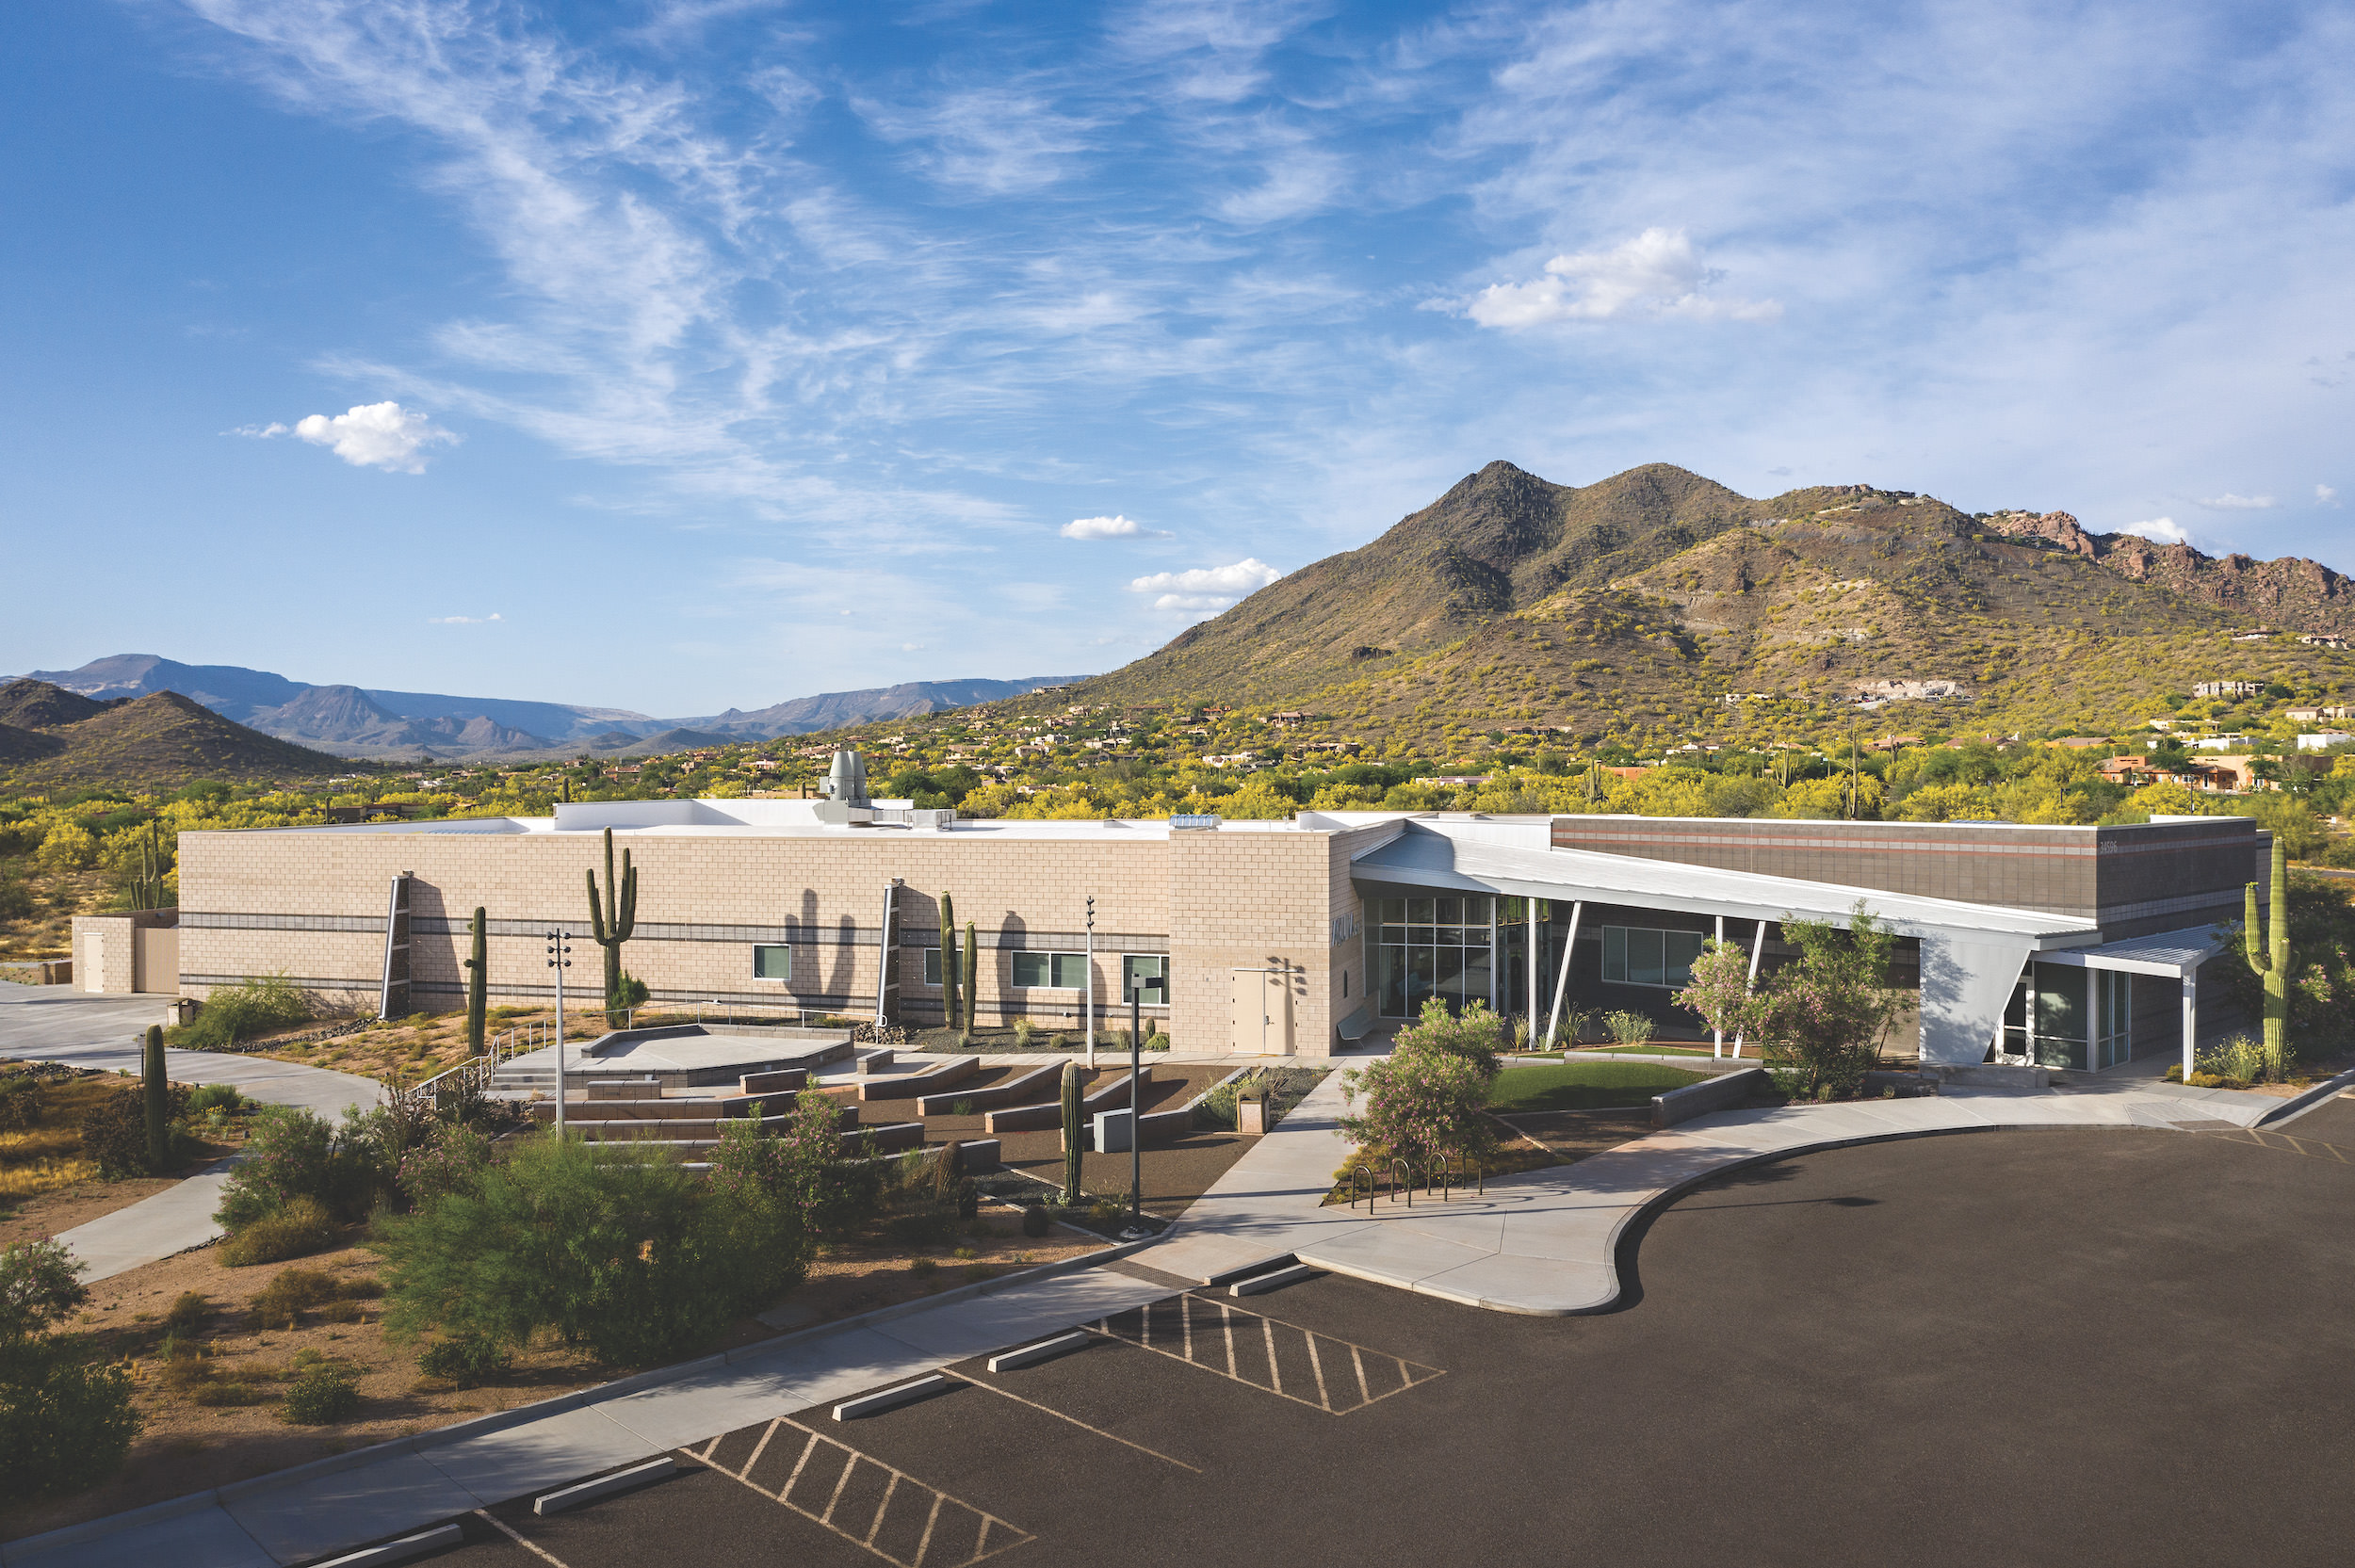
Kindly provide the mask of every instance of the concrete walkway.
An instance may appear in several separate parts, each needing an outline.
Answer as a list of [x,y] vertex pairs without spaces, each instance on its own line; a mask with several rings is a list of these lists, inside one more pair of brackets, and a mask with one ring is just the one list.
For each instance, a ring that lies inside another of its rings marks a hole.
[[[0,1056],[108,1071],[139,1072],[144,1029],[163,1018],[160,998],[95,996],[65,987],[0,986]],[[87,1266],[86,1284],[215,1241],[223,1233],[213,1220],[232,1162],[224,1159],[148,1199],[64,1232],[57,1238]],[[200,1085],[226,1082],[260,1103],[303,1107],[333,1121],[350,1106],[373,1107],[382,1092],[376,1081],[356,1075],[242,1055],[167,1050],[167,1073],[174,1082]]]
[[2093,1127],[2211,1130],[2249,1125],[2289,1109],[2294,1102],[2252,1094],[2142,1082],[2088,1084],[2038,1092],[1953,1090],[1934,1097],[1734,1111],[1707,1116],[1569,1165],[1496,1179],[1480,1195],[1422,1196],[1411,1205],[1386,1196],[1368,1210],[1321,1205],[1349,1146],[1332,1121],[1341,1108],[1339,1075],[1324,1083],[1189,1210],[1174,1237],[1141,1258],[1158,1270],[1205,1281],[1290,1256],[1322,1269],[1491,1310],[1546,1317],[1601,1311],[1619,1298],[1616,1252],[1627,1230],[1645,1211],[1693,1186],[1746,1165],[1846,1144],[1949,1133],[2019,1128]]
[[990,1351],[1038,1339],[1172,1294],[1170,1287],[1104,1268],[1081,1268],[1042,1277],[1015,1278],[952,1301],[921,1302],[476,1420],[0,1546],[5,1568],[110,1568],[142,1560],[174,1568],[274,1568],[312,1560],[660,1454],[756,1422],[808,1410]]

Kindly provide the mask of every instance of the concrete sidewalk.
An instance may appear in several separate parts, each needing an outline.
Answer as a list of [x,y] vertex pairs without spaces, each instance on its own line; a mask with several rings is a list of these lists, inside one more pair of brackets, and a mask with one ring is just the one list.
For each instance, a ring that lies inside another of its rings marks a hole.
[[[89,996],[67,986],[24,987],[0,985],[0,1056],[104,1071],[138,1073],[141,1067],[141,1034],[164,1015],[159,997]],[[212,1219],[227,1179],[228,1161],[220,1161],[144,1201],[64,1232],[57,1238],[89,1268],[84,1280],[90,1283],[206,1244],[223,1234]],[[191,1085],[229,1084],[261,1103],[302,1107],[333,1121],[350,1106],[374,1107],[382,1096],[380,1084],[361,1076],[251,1056],[169,1049],[166,1073],[173,1081]]]
[[1017,1277],[962,1300],[919,1303],[745,1349],[0,1546],[5,1568],[111,1568],[140,1560],[179,1568],[274,1568],[305,1562],[677,1448],[756,1422],[802,1412],[990,1351],[1044,1337],[1172,1294],[1170,1287],[1096,1266],[1040,1277]]
[[1386,1196],[1368,1210],[1323,1205],[1348,1146],[1332,1121],[1341,1104],[1339,1075],[1327,1080],[1188,1211],[1173,1237],[1139,1260],[1177,1277],[1205,1281],[1284,1258],[1486,1309],[1541,1317],[1602,1311],[1619,1298],[1616,1250],[1629,1226],[1647,1210],[1693,1186],[1745,1165],[1846,1144],[1948,1133],[2036,1127],[2098,1127],[2205,1130],[2251,1125],[2286,1108],[2287,1102],[2264,1096],[2152,1084],[2103,1084],[2033,1091],[1949,1090],[1940,1096],[1725,1112],[1697,1119],[1576,1163],[1497,1179],[1481,1193],[1407,1203]]

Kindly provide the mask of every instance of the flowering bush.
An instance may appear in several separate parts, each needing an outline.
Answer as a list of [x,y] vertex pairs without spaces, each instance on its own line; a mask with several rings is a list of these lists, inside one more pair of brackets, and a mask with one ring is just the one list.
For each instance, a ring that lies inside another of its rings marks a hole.
[[1486,1109],[1496,1068],[1484,1069],[1477,1057],[1406,1038],[1415,1031],[1407,1030],[1391,1057],[1343,1074],[1344,1097],[1354,1111],[1362,1094],[1364,1110],[1340,1119],[1341,1132],[1365,1149],[1405,1158],[1419,1167],[1435,1156],[1484,1157],[1494,1150],[1494,1130]]

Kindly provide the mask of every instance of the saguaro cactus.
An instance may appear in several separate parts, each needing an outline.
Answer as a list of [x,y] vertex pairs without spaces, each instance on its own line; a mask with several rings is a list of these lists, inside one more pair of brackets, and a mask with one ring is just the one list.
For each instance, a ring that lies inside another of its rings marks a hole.
[[1080,1101],[1081,1069],[1077,1061],[1065,1062],[1061,1081],[1063,1135],[1064,1156],[1064,1177],[1062,1201],[1065,1206],[1076,1205],[1081,1195]]
[[962,1035],[965,1043],[969,1043],[977,1024],[978,978],[978,949],[976,922],[968,921],[966,926],[962,959],[963,979],[963,1017]]
[[151,1026],[146,1031],[143,1045],[143,1105],[148,1158],[151,1172],[162,1173],[169,1159],[169,1103],[163,1035],[161,1026]]
[[467,988],[466,1032],[471,1056],[480,1057],[485,1053],[485,1035],[487,1017],[487,920],[485,908],[479,906],[474,913],[471,928],[471,956],[463,962],[468,972]]
[[960,992],[953,903],[950,894],[944,892],[939,897],[940,963],[945,1015],[943,1024],[950,1028],[963,1030],[959,1008]]
[[613,833],[609,827],[604,831],[606,883],[602,906],[595,870],[586,872],[593,940],[604,951],[604,990],[608,1013],[615,1012],[622,990],[621,947],[634,930],[637,882],[628,849],[623,851],[619,878],[615,875]]
[[2244,949],[2247,962],[2261,979],[2264,994],[2263,1041],[2268,1061],[2282,1061],[2284,1052],[2292,952],[2289,934],[2286,850],[2282,838],[2277,834],[2272,845],[2269,952],[2261,948],[2257,888],[2253,881],[2245,885]]

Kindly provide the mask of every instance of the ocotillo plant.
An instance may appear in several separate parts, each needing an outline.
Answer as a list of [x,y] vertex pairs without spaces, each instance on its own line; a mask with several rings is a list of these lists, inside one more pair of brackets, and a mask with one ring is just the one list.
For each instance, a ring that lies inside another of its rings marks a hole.
[[1061,1081],[1063,1135],[1064,1155],[1064,1177],[1062,1201],[1066,1207],[1080,1203],[1081,1179],[1080,1122],[1080,1069],[1078,1061],[1065,1062]]
[[2292,955],[2289,932],[2286,852],[2283,839],[2277,833],[2272,846],[2269,952],[2261,950],[2256,883],[2245,885],[2244,950],[2249,966],[2260,977],[2264,993],[2263,1041],[2268,1063],[2283,1060],[2288,1006],[2288,990]]
[[169,1104],[163,1032],[159,1026],[152,1026],[145,1032],[143,1050],[143,1106],[149,1167],[152,1172],[159,1174],[165,1170],[169,1156]]
[[978,949],[976,922],[968,921],[966,926],[963,951],[961,955],[963,975],[962,1041],[970,1043],[977,1022]]
[[953,902],[950,894],[944,892],[939,897],[940,962],[946,1027],[962,1030],[959,1010],[959,980]]
[[474,913],[471,929],[472,937],[471,955],[463,964],[468,972],[467,988],[466,1030],[470,1054],[479,1057],[484,1054],[487,1004],[487,921],[485,908],[479,906]]
[[621,947],[634,930],[637,882],[628,849],[623,850],[620,876],[615,876],[612,829],[604,830],[606,885],[602,906],[595,870],[586,872],[593,939],[604,952],[604,988],[609,1019],[619,1010],[622,989]]

